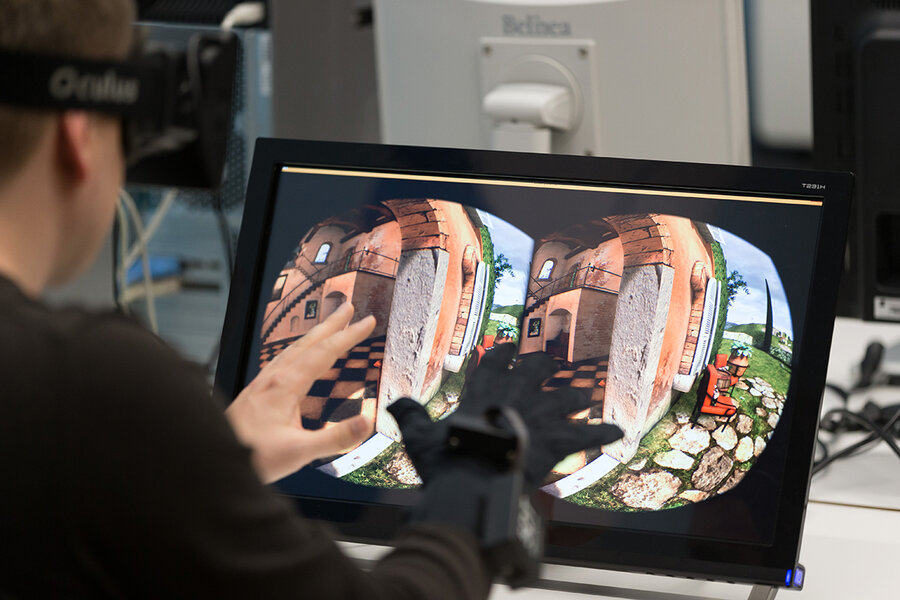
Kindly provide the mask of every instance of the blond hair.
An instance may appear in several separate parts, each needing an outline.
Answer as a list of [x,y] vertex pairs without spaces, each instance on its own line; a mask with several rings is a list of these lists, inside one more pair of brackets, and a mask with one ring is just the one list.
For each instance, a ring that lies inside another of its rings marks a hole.
[[[135,18],[133,0],[0,0],[0,49],[22,51],[78,58],[112,59],[126,57],[132,38],[132,24]],[[18,171],[30,156],[51,121],[53,112],[0,104],[0,183],[4,182]]]

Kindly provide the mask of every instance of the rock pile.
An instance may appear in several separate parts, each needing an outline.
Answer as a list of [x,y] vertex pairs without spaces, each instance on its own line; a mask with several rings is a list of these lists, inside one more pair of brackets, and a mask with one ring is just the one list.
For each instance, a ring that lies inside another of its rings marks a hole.
[[[694,424],[690,420],[690,415],[680,411],[663,418],[654,429],[668,442],[653,454],[635,457],[608,490],[623,505],[636,510],[654,510],[671,503],[699,502],[711,496],[729,491],[739,483],[755,460],[764,450],[784,407],[784,396],[777,392],[763,379],[756,377],[739,381],[737,387],[745,391],[760,404],[745,414],[740,413],[731,418],[701,415]],[[406,454],[398,447],[385,466],[384,472],[399,484],[416,485],[420,480]],[[430,412],[446,414],[458,408],[458,397],[447,397],[429,407]]]
[[[611,494],[624,505],[634,509],[648,509],[662,507],[674,499],[690,502],[697,502],[732,489],[740,482],[754,461],[763,452],[784,407],[784,396],[776,391],[763,379],[756,377],[740,380],[737,385],[761,404],[748,414],[739,414],[731,418],[701,415],[695,424],[690,422],[690,416],[681,412],[665,418],[657,425],[657,429],[668,442],[669,449],[662,449],[649,457],[645,456],[628,464],[627,469],[610,490]],[[754,428],[755,422],[761,422],[762,427]]]

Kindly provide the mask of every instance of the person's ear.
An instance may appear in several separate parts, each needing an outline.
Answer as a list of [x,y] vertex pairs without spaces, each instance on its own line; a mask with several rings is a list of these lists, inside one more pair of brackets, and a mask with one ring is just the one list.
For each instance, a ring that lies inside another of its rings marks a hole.
[[57,130],[58,142],[58,160],[65,171],[77,181],[81,181],[86,178],[91,167],[93,149],[91,144],[90,117],[85,111],[66,111],[59,117]]

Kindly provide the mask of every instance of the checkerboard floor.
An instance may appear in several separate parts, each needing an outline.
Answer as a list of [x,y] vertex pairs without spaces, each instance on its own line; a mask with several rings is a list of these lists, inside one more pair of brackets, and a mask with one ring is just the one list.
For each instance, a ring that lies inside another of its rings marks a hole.
[[[385,337],[381,336],[366,340],[338,359],[333,367],[313,383],[301,407],[301,415],[304,428],[315,429],[325,428],[349,417],[361,414],[374,420],[376,409],[377,395],[385,344]],[[269,361],[294,340],[283,340],[263,348],[260,358],[261,366]]]
[[[593,404],[590,408],[573,416],[573,421],[597,423],[601,422],[602,418],[606,379],[608,371],[608,356],[602,356],[597,358],[569,364],[561,359],[556,359],[560,369],[556,374],[545,383],[544,389],[551,390],[566,386],[590,390]],[[600,449],[578,452],[552,471],[544,483],[551,483],[575,471],[601,455]]]
[[263,346],[260,352],[259,363],[259,368],[261,369],[292,343],[303,336],[293,336],[295,337],[285,338],[272,343],[263,345]]
[[545,383],[544,389],[551,390],[567,386],[591,390],[591,398],[594,404],[587,412],[589,414],[580,414],[576,418],[584,420],[602,418],[603,402],[605,395],[605,388],[608,369],[608,356],[602,356],[597,358],[568,364],[560,359],[556,359],[560,367],[559,371]]

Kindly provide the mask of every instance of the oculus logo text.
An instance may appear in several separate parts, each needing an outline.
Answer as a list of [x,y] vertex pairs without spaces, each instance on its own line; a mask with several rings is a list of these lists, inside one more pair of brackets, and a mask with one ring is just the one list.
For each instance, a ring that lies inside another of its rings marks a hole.
[[135,78],[125,78],[118,76],[114,70],[110,69],[102,75],[92,74],[81,74],[74,66],[62,66],[52,73],[48,83],[49,91],[53,98],[60,100],[76,99],[82,101],[128,105],[136,102],[139,95],[139,80]]

